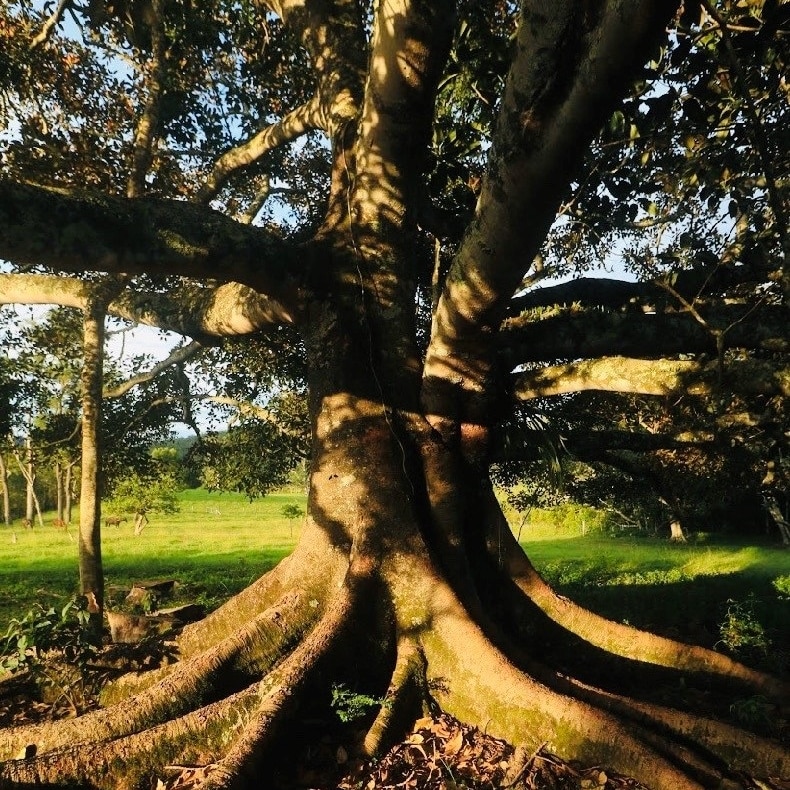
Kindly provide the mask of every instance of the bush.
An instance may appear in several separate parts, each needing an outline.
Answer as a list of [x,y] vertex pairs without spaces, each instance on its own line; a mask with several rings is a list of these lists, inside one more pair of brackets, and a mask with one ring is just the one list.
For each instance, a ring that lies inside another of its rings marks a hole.
[[721,641],[732,653],[758,653],[765,657],[770,647],[770,642],[763,627],[757,620],[754,614],[754,599],[750,598],[742,603],[732,599],[727,600],[728,607],[725,618],[720,628]]
[[20,619],[12,619],[0,645],[0,668],[13,673],[28,672],[42,694],[55,704],[65,700],[76,716],[91,704],[98,688],[98,679],[92,665],[99,650],[92,640],[92,631],[89,625],[90,615],[85,597],[73,596],[59,613],[52,607],[46,609],[38,604]]

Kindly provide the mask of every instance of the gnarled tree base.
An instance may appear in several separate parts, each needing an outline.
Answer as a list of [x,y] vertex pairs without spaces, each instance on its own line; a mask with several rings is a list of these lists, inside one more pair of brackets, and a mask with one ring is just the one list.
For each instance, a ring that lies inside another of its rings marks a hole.
[[[207,765],[191,786],[216,789],[257,787],[278,754],[280,738],[289,736],[289,724],[298,710],[329,712],[331,688],[341,683],[354,692],[382,699],[377,714],[370,715],[352,750],[361,755],[381,754],[425,713],[443,710],[532,754],[545,751],[634,777],[655,790],[743,786],[741,776],[790,777],[790,752],[781,745],[687,711],[670,710],[555,674],[530,653],[528,644],[511,644],[491,621],[470,614],[478,605],[465,602],[415,538],[409,550],[378,556],[356,548],[308,590],[314,553],[302,550],[258,583],[254,597],[248,592],[181,634],[182,658],[170,671],[115,687],[112,705],[77,719],[2,731],[1,788],[76,786],[103,788],[146,788],[171,765]],[[783,704],[781,683],[743,670],[736,679],[745,687],[757,677],[753,688]],[[685,648],[677,644],[678,665],[684,666]],[[502,601],[518,601],[503,585]],[[194,650],[200,640],[207,640],[202,651]],[[531,586],[519,585],[528,597]]]

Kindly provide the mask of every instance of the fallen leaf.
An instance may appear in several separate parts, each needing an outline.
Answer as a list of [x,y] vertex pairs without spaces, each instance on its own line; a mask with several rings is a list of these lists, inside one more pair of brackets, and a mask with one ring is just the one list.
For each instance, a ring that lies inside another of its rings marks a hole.
[[457,754],[462,748],[464,744],[463,732],[459,729],[456,733],[447,743],[444,750],[446,754],[451,756]]

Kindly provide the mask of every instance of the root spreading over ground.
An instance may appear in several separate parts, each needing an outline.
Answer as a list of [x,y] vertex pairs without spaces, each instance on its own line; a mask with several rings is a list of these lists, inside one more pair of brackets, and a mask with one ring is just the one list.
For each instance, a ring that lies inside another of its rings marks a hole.
[[[545,666],[526,644],[507,638],[499,624],[519,615],[528,600],[564,629],[622,656],[642,657],[640,641],[654,638],[607,622],[555,595],[511,545],[514,584],[499,598],[507,614],[498,622],[482,616],[479,601],[466,602],[436,565],[428,550],[378,553],[354,545],[345,557],[337,550],[321,556],[337,557],[319,576],[311,572],[317,546],[312,544],[203,621],[186,628],[177,641],[181,660],[167,668],[125,677],[105,690],[105,706],[77,718],[0,729],[0,788],[77,786],[107,788],[169,787],[238,788],[258,786],[262,776],[281,776],[282,786],[317,777],[341,787],[440,787],[442,782],[477,782],[476,787],[638,787],[638,782],[653,789],[782,787],[778,780],[790,777],[790,752],[780,741],[756,736],[728,723],[619,693],[617,683],[605,689]],[[772,700],[780,711],[787,703],[787,685],[712,652],[661,639],[659,663],[691,682],[713,678],[713,690],[728,686]],[[343,732],[333,753],[334,769],[311,768],[304,748],[319,753],[323,738],[339,729]],[[362,707],[354,724],[341,727],[329,690],[346,688],[345,704]],[[653,667],[643,661],[636,664],[649,680]],[[399,751],[387,755],[388,748],[400,741]],[[294,722],[303,723],[295,738]]]

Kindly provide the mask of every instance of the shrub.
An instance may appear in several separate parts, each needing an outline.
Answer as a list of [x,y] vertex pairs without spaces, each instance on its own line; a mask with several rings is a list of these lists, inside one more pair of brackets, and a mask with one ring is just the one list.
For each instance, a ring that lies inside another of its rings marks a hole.
[[55,704],[64,700],[76,715],[90,705],[97,690],[98,679],[92,664],[98,652],[89,623],[90,616],[85,597],[73,596],[58,614],[54,607],[45,608],[38,604],[20,619],[12,619],[0,643],[0,668],[13,673],[28,672],[42,694]]
[[347,723],[365,717],[371,708],[386,706],[390,703],[386,699],[373,697],[365,694],[356,693],[351,691],[341,684],[332,685],[332,696],[331,705],[340,720]]
[[763,627],[757,620],[754,614],[754,599],[750,598],[742,603],[732,599],[727,600],[728,607],[725,618],[720,628],[721,642],[733,653],[755,652],[766,655],[771,644]]

